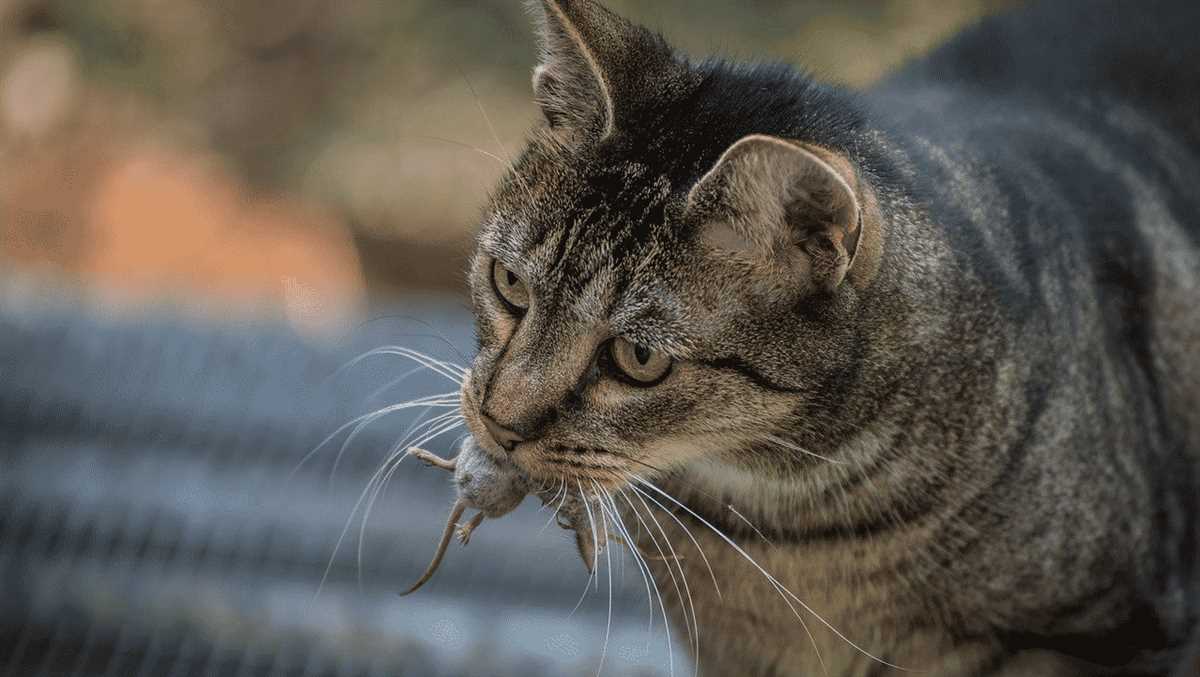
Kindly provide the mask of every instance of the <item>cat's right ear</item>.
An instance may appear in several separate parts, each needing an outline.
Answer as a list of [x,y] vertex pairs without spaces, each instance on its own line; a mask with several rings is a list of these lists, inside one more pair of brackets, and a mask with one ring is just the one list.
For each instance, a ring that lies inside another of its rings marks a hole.
[[552,129],[584,133],[595,138],[604,138],[613,132],[617,116],[615,100],[629,78],[629,66],[643,50],[647,32],[591,0],[532,0],[527,3],[536,23],[540,39],[541,59],[533,74],[533,95]]
[[873,196],[848,159],[833,151],[786,139],[763,135],[750,135],[733,144],[691,190],[687,199],[687,211],[699,229],[699,238],[714,250],[747,262],[760,264],[774,280],[798,280],[803,291],[818,289],[832,291],[840,285],[862,254],[864,223],[872,227],[878,219]]

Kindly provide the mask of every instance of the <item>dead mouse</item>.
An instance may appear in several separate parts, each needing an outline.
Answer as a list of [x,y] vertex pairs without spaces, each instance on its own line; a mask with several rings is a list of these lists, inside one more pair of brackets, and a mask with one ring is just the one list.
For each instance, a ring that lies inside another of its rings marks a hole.
[[[467,544],[473,531],[487,518],[498,518],[514,510],[530,492],[530,483],[527,477],[511,464],[497,462],[468,438],[460,445],[458,454],[452,459],[444,459],[431,452],[414,447],[409,450],[410,454],[432,466],[444,469],[453,473],[453,481],[458,497],[452,508],[433,559],[424,573],[412,587],[401,594],[406,595],[416,591],[433,576],[442,561],[451,538],[456,532],[461,543]],[[458,522],[468,508],[479,511],[465,525],[459,526]]]
[[[429,465],[451,471],[458,497],[451,510],[432,561],[417,582],[401,595],[408,595],[417,590],[431,578],[441,564],[452,536],[456,534],[463,545],[467,544],[473,531],[487,518],[499,518],[515,510],[528,494],[535,494],[546,504],[557,503],[557,522],[563,528],[575,532],[579,553],[590,573],[594,568],[598,553],[606,546],[608,537],[602,521],[598,518],[599,506],[595,500],[570,491],[551,492],[539,491],[532,481],[514,465],[494,459],[469,438],[460,445],[458,453],[453,459],[445,459],[423,449],[411,448],[409,453]],[[458,522],[468,508],[478,511],[467,523],[460,526]]]

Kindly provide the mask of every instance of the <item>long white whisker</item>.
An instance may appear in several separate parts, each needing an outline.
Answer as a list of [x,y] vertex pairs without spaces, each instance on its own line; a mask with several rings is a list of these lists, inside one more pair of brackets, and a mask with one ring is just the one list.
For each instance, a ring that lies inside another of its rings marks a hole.
[[420,446],[437,437],[453,430],[461,425],[464,417],[457,412],[449,412],[421,424],[425,431],[419,439],[412,443],[408,442],[409,438],[417,434],[417,430],[412,430],[392,447],[382,467],[391,467],[380,480],[376,482],[364,509],[359,531],[356,558],[358,585],[361,593],[362,587],[362,574],[363,552],[366,531],[372,510],[379,496],[383,492],[410,446]]
[[327,444],[347,429],[360,424],[367,425],[384,416],[403,410],[420,407],[444,407],[459,406],[458,395],[456,392],[428,396],[405,402],[387,406],[372,412],[358,416],[339,427],[325,438],[301,459],[285,478],[286,485],[300,469],[308,461]]
[[[719,599],[723,599],[715,574],[702,547],[690,531],[674,513],[673,511],[669,510],[651,496],[646,495],[634,486],[630,485],[638,494],[643,496],[653,502],[680,527],[696,549],[705,565],[712,581],[716,592]],[[649,506],[646,507],[653,519],[653,513]],[[635,479],[642,480],[636,475],[630,475]]]
[[[538,513],[546,509],[558,499],[560,494],[565,490],[566,484],[565,479],[559,479],[559,487],[548,501],[544,502],[543,505],[538,508]],[[539,491],[539,495],[544,491],[543,487],[542,491]]]
[[445,369],[460,376],[464,376],[469,372],[469,368],[450,361],[436,358],[426,353],[408,347],[392,345],[380,347],[386,351],[390,351],[384,354],[394,354],[408,357],[414,361],[421,360],[436,368]]
[[732,512],[737,517],[748,526],[765,542],[770,545],[774,544],[749,520],[731,504],[727,504],[726,508]]
[[844,465],[845,461],[831,458],[805,449],[789,441],[774,435],[769,434],[764,436],[765,439],[775,444],[830,463],[840,465]]
[[647,595],[649,620],[647,630],[648,641],[652,632],[654,616],[654,599],[651,593],[649,579],[653,575],[645,563],[637,545],[621,516],[611,492],[603,490],[611,507],[615,525],[634,559],[643,580]]
[[886,666],[907,672],[909,669],[891,663],[870,653],[848,638],[835,627],[818,614],[764,569],[732,539],[682,503],[675,499],[652,483],[636,475],[632,475],[636,481],[654,491],[686,511],[698,520],[729,545],[741,556],[749,562],[769,581],[774,585],[781,594],[785,593],[829,630],[861,654]]
[[508,169],[509,165],[503,158],[496,154],[466,143],[452,139],[433,135],[423,134],[418,137],[433,140],[458,146],[465,149],[470,150],[495,161],[504,169]]
[[[372,418],[359,423],[351,432],[343,442],[334,458],[328,477],[328,482],[332,484],[337,471],[346,452],[356,438],[365,428],[378,419]],[[434,408],[450,408],[454,410],[440,416],[456,413],[460,404],[456,398],[452,404],[445,405],[437,404],[426,404],[422,412],[418,413],[417,418],[409,427],[410,431],[421,422],[422,417],[426,415]]]
[[[611,507],[614,519],[617,523],[617,528],[625,542],[625,547],[634,558],[638,573],[642,574],[642,585],[646,587],[646,602],[649,621],[646,625],[646,647],[649,652],[650,638],[654,633],[654,596],[650,591],[650,580],[655,576],[642,554],[641,550],[625,522],[617,506],[617,499],[613,497],[612,492],[605,490],[605,494]],[[662,623],[667,624],[666,610],[662,618]],[[625,498],[626,503],[630,500]]]
[[[685,624],[687,621],[689,608],[691,615],[691,625],[694,629],[695,635],[689,628],[689,638],[694,650],[695,666],[694,664],[695,673],[698,674],[699,664],[699,635],[698,620],[695,610],[694,600],[691,594],[684,570],[670,539],[645,500],[639,497],[654,525],[658,530],[667,546],[671,559],[668,559],[649,525],[647,525],[647,531],[665,563],[673,581],[675,577],[671,567],[672,560],[678,569],[683,583],[683,591],[679,591],[679,586],[676,582],[676,589],[679,596],[681,605],[688,604],[684,609]],[[635,512],[637,508],[626,498]]]
[[[593,560],[593,571],[598,571],[599,557],[599,544],[595,520],[590,506],[590,502],[587,498],[580,481],[576,480],[580,495],[582,501],[589,519],[593,536],[594,545]],[[598,592],[598,576],[596,576],[595,588]]]
[[[671,638],[670,625],[669,618],[666,612],[662,594],[652,573],[649,578],[658,597],[660,611],[662,612],[666,634],[669,660],[669,671],[673,677],[673,644]],[[639,524],[639,528],[644,526],[648,535],[652,536],[650,528],[644,521],[641,516],[627,496],[623,492],[619,492],[632,509],[635,517]],[[650,566],[646,563],[647,571]],[[661,550],[659,555],[662,556]]]
[[[828,677],[829,677],[829,672],[828,667],[824,664],[824,660],[821,656],[821,649],[817,647],[817,642],[816,637],[812,636],[812,632],[809,628],[809,624],[804,622],[804,619],[792,604],[792,600],[786,598],[788,597],[781,590],[782,585],[771,576],[764,571],[762,567],[758,567],[758,563],[751,558],[750,563],[755,565],[756,568],[761,571],[762,574],[774,589],[776,594],[784,601],[784,603],[800,623],[800,628],[804,628],[804,634],[807,635],[812,646],[812,650],[816,654],[817,662],[821,664],[821,671]],[[658,506],[666,514],[674,516],[674,514],[663,505],[657,501],[654,497],[643,491],[634,485],[630,485],[630,489],[634,490],[638,495],[648,499]],[[723,532],[718,531],[714,532],[728,541],[728,539]],[[683,527],[683,523],[676,519],[679,526],[684,528],[685,532],[687,527]],[[703,522],[711,528],[716,529],[712,525],[708,525],[708,522]],[[672,497],[672,501],[677,504],[683,505],[676,501]],[[691,513],[690,509],[684,505],[684,509],[689,511]],[[734,545],[734,550],[739,550],[738,546]],[[640,478],[634,477],[639,481],[645,481]],[[657,487],[653,488],[661,492]],[[662,492],[665,496],[667,492]],[[700,519],[698,515],[696,519]],[[750,556],[742,555],[746,557]]]
[[[314,600],[319,596],[335,562],[337,554],[352,524],[354,516],[367,498],[374,484],[387,472],[389,463],[385,462],[372,476],[368,481],[353,507],[343,528],[340,533],[330,557],[314,595]],[[396,461],[397,463],[407,456],[407,451],[404,451]]]
[[424,366],[446,378],[456,384],[461,384],[467,372],[465,368],[446,361],[436,359],[418,351],[400,346],[385,346],[370,350],[349,361],[335,372],[333,376],[335,378],[343,372],[353,368],[363,361],[372,357],[384,355],[403,357]]
[[406,371],[398,377],[391,380],[384,385],[373,391],[366,397],[367,401],[373,400],[381,396],[386,392],[402,383],[408,378],[417,373],[428,368],[423,365],[419,365]]
[[559,514],[563,506],[568,495],[566,480],[565,477],[562,481],[561,496],[557,505],[550,517],[545,524],[539,531],[539,536],[549,527],[551,523],[555,521]]
[[[607,648],[610,640],[612,620],[612,606],[613,590],[611,548],[607,546],[608,534],[608,523],[607,512],[603,501],[599,500],[598,505],[606,536],[606,545],[604,549],[607,565],[608,589],[608,608],[605,637],[602,647],[602,652],[597,671],[597,677],[601,674],[607,654]],[[599,492],[596,498],[600,499]]]
[[591,586],[593,578],[597,576],[598,558],[598,538],[596,532],[594,520],[590,508],[587,503],[587,499],[584,493],[580,481],[576,480],[578,490],[580,499],[584,504],[591,528],[592,532],[594,547],[594,559],[589,576],[584,588],[583,593],[568,616],[572,615],[578,610]]

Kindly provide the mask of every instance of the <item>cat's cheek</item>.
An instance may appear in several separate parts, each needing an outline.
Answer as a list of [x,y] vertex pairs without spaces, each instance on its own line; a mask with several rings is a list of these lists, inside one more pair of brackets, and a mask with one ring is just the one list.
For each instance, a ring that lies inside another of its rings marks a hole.
[[619,383],[609,378],[604,378],[593,384],[588,393],[587,402],[594,407],[609,410],[615,409],[627,404],[630,396],[630,387]]
[[490,332],[492,341],[496,346],[501,346],[509,342],[519,326],[519,320],[507,312],[500,310],[491,310],[488,315],[489,319]]

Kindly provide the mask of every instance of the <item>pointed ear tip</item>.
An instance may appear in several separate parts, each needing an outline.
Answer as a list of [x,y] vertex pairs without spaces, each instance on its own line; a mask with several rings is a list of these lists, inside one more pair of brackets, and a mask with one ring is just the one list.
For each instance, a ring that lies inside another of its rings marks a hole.
[[550,15],[565,15],[572,10],[590,4],[585,0],[524,0],[525,6],[530,10],[539,13],[544,13]]

